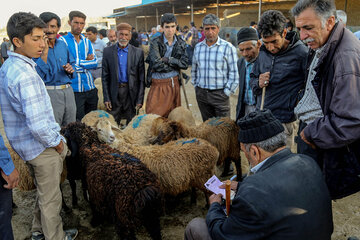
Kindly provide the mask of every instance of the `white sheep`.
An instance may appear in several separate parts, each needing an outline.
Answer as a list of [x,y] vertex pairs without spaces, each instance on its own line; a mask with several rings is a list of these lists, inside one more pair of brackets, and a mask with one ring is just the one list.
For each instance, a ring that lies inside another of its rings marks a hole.
[[114,116],[109,113],[105,111],[101,110],[95,110],[88,113],[82,118],[81,122],[82,122],[91,127],[95,127],[99,119],[103,118],[108,120],[112,125],[117,126],[118,126],[116,122]]
[[104,105],[103,91],[101,78],[96,78],[94,82],[95,86],[98,90],[98,101],[97,108],[98,110],[102,110],[106,111],[107,110],[105,104]]
[[168,119],[171,120],[176,121],[189,126],[194,126],[196,125],[195,120],[190,110],[189,110],[182,106],[179,106],[171,111],[168,116]]

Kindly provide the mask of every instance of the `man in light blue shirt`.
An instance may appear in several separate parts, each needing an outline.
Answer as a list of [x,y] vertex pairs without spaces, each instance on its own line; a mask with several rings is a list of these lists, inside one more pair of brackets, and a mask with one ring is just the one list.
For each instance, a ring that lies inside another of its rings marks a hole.
[[192,83],[195,87],[197,101],[202,117],[203,121],[213,117],[230,117],[230,105],[229,96],[235,93],[239,82],[239,78],[237,64],[237,53],[235,47],[228,42],[218,37],[219,32],[220,20],[213,14],[207,14],[203,20],[204,32],[206,39],[196,45],[194,51],[191,74],[192,78]]
[[83,117],[83,116],[89,112],[97,109],[98,99],[97,90],[94,83],[94,80],[90,71],[92,69],[96,69],[98,65],[97,60],[93,46],[90,40],[86,38],[81,33],[85,25],[86,15],[78,11],[71,11],[69,14],[69,24],[71,27],[71,32],[61,38],[67,45],[71,54],[72,54],[75,59],[75,70],[71,85],[74,91],[77,110],[76,119],[80,121]]
[[37,193],[32,230],[33,238],[39,239],[70,240],[75,238],[78,232],[74,229],[64,232],[60,213],[62,201],[60,189],[60,178],[64,159],[67,153],[67,147],[64,139],[60,134],[60,128],[55,120],[50,100],[43,81],[35,70],[36,63],[31,59],[40,57],[45,46],[43,29],[47,27],[42,20],[30,13],[19,12],[12,15],[7,23],[7,32],[14,47],[14,52],[9,52],[9,57],[0,70],[0,102],[5,131],[10,144],[17,154],[27,163],[34,178],[37,189]]
[[97,60],[97,67],[96,69],[92,69],[91,72],[94,80],[101,77],[102,63],[103,55],[103,51],[106,46],[106,43],[98,37],[98,32],[96,28],[92,26],[91,26],[86,29],[86,33],[87,37],[91,42],[93,46]]

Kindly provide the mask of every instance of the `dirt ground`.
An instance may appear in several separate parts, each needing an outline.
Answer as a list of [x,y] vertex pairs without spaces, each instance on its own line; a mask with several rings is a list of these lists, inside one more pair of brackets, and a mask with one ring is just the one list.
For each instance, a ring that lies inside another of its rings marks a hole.
[[[195,217],[204,217],[207,212],[205,205],[205,196],[200,192],[198,192],[198,200],[196,205],[190,205],[190,196],[187,192],[177,198],[172,207],[166,208],[166,212],[161,218],[162,234],[164,240],[178,240],[183,239],[184,230],[188,222]],[[96,228],[92,228],[90,224],[91,214],[89,204],[83,200],[81,191],[80,182],[77,183],[77,194],[79,198],[79,208],[73,209],[71,213],[62,213],[65,229],[75,227],[79,229],[78,240],[107,240],[118,239],[115,232],[114,225],[110,223],[105,223]],[[356,236],[360,237],[360,192],[346,198],[333,202],[334,232],[332,236],[332,240],[345,240],[351,236]],[[18,206],[14,211],[12,220],[15,239],[20,240],[29,239],[32,219],[32,210],[34,205],[35,195],[35,191],[24,192],[14,189],[14,201]],[[191,110],[198,124],[201,122],[201,116],[196,102],[194,88],[189,82],[186,86],[186,90],[190,105]],[[62,185],[66,203],[71,207],[71,190],[67,181]],[[237,94],[231,97],[231,114],[234,120],[235,110],[237,100]],[[138,239],[150,239],[144,229],[140,228],[137,234]],[[4,136],[3,124],[0,120],[0,133]],[[245,165],[246,160],[242,154],[242,161]],[[182,91],[182,104],[185,105]],[[185,72],[189,73],[189,70]]]

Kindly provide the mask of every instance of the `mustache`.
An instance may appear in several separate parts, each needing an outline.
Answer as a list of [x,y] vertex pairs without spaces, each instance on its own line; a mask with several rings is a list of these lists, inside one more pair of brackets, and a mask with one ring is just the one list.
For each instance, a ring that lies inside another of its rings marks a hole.
[[308,44],[310,42],[314,41],[314,39],[313,38],[309,38],[302,41],[306,44]]

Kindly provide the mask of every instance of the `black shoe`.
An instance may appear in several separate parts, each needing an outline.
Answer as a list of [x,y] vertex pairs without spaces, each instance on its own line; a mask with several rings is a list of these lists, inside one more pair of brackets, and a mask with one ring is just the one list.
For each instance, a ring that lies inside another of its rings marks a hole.
[[359,240],[359,238],[352,236],[353,237],[350,237],[346,240]]

